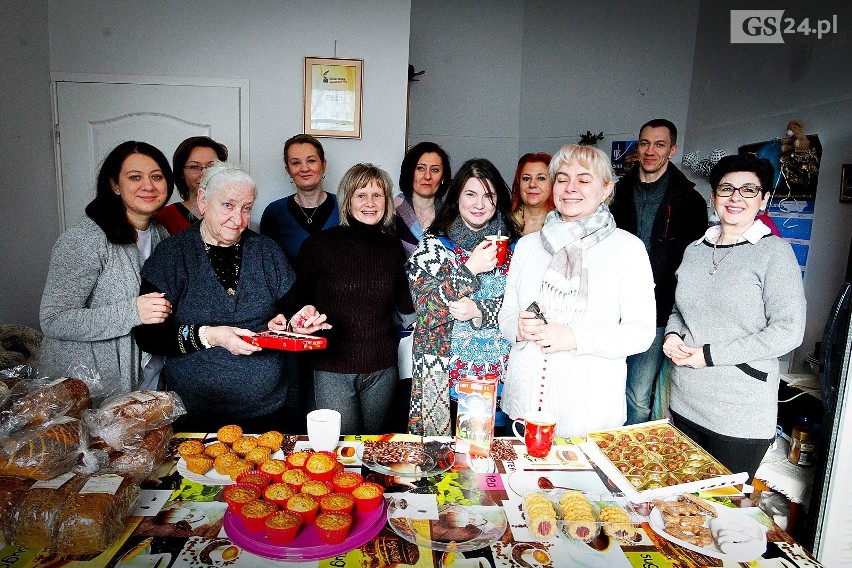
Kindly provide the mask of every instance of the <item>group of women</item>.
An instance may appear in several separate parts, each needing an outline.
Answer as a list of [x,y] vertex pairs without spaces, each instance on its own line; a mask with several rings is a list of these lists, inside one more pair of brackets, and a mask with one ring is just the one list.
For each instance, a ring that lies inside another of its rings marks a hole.
[[[402,164],[397,198],[387,172],[371,164],[355,164],[342,178],[335,196],[322,187],[327,163],[321,143],[310,135],[297,135],[285,143],[284,163],[296,193],[270,204],[262,215],[259,234],[248,228],[258,189],[249,174],[227,160],[227,148],[205,136],[188,139],[175,151],[172,169],[160,150],[138,141],[121,144],[106,157],[98,176],[97,193],[80,222],[61,236],[54,249],[41,306],[45,364],[86,364],[124,391],[161,387],[180,393],[188,412],[176,427],[208,432],[234,420],[250,431],[280,428],[285,419],[285,397],[294,372],[282,352],[258,347],[245,340],[265,329],[326,334],[329,348],[310,357],[316,407],[340,409],[344,433],[382,433],[397,384],[398,317],[414,312],[413,364],[408,431],[425,435],[451,435],[456,381],[465,374],[496,376],[502,390],[496,429],[534,409],[555,413],[560,437],[620,426],[626,421],[625,357],[646,350],[655,332],[654,282],[643,243],[617,227],[608,208],[615,182],[608,156],[592,146],[566,145],[555,154],[525,154],[519,161],[511,190],[491,161],[469,159],[452,176],[449,155],[433,142],[410,148]],[[766,447],[774,433],[778,374],[776,358],[800,344],[804,325],[804,300],[798,266],[788,244],[767,234],[757,216],[773,178],[760,158],[737,156],[721,160],[711,176],[711,199],[721,222],[688,249],[678,275],[677,303],[669,323],[664,350],[675,365],[671,398],[673,420],[733,470],[755,471],[740,454]],[[493,236],[509,238],[505,262],[499,263]],[[184,201],[164,208],[176,183]]]

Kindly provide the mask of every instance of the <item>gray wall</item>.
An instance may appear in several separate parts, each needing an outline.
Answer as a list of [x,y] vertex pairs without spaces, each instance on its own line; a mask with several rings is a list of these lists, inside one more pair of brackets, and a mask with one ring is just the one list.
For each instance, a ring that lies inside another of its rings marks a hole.
[[[249,80],[249,164],[245,164],[258,182],[259,194],[252,219],[257,223],[266,204],[292,191],[280,157],[285,139],[302,131],[304,56],[328,56],[338,56],[364,59],[362,139],[323,139],[329,164],[325,187],[334,192],[342,173],[356,162],[371,161],[387,169],[395,180],[404,151],[410,3],[396,0],[363,0],[358,2],[254,0],[245,3],[222,0],[143,1],[43,0],[34,2],[1,2],[0,11],[7,30],[3,35],[2,68],[11,72],[2,94],[3,155],[10,167],[0,169],[4,206],[0,212],[0,235],[4,238],[0,263],[0,322],[14,322],[37,326],[39,304],[51,248],[59,233],[57,192],[54,174],[51,129],[50,72],[239,79]],[[6,135],[6,122],[13,129]],[[169,156],[174,149],[162,149]]]

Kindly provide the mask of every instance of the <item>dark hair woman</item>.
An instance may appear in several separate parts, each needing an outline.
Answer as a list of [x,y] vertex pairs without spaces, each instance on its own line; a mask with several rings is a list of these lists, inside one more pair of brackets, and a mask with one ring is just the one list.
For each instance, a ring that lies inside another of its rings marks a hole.
[[[474,159],[463,164],[450,184],[445,201],[435,220],[408,262],[408,275],[417,315],[413,344],[414,363],[409,428],[409,432],[425,435],[449,435],[452,431],[450,401],[456,380],[463,374],[495,374],[501,381],[510,346],[500,335],[497,322],[517,231],[510,212],[511,202],[508,186],[492,163],[484,159]],[[507,236],[510,242],[505,264],[498,267],[496,245],[485,237],[496,235]]]
[[178,146],[174,153],[172,162],[175,179],[175,185],[183,201],[165,207],[155,213],[155,218],[170,234],[174,234],[185,229],[201,217],[197,206],[197,195],[201,179],[207,168],[211,167],[216,160],[223,161],[228,160],[228,151],[226,146],[206,136],[195,136],[186,139]]
[[663,350],[673,363],[669,406],[675,425],[691,437],[734,473],[746,471],[752,479],[775,434],[779,377],[778,358],[799,346],[804,335],[806,308],[800,267],[789,243],[776,236],[755,216],[766,206],[772,186],[773,168],[768,160],[746,154],[723,157],[710,172],[711,200],[721,224],[709,228],[703,238],[687,246],[677,276],[674,308],[666,326]]
[[452,175],[449,156],[440,146],[431,142],[421,142],[410,149],[406,154],[401,165],[399,183],[401,194],[395,200],[394,232],[400,239],[408,257],[413,253],[424,234],[433,221],[447,191]]
[[156,148],[143,142],[127,141],[114,148],[104,160],[97,177],[96,198],[86,206],[86,216],[60,236],[53,250],[40,308],[40,317],[44,338],[41,350],[41,362],[59,368],[78,362],[98,372],[106,380],[115,382],[113,390],[126,393],[141,387],[147,374],[154,379],[160,370],[149,356],[138,349],[131,335],[131,329],[136,325],[164,322],[172,307],[162,294],[139,294],[140,268],[159,242],[168,235],[153,219],[153,215],[169,198],[173,189],[172,173],[167,158]]

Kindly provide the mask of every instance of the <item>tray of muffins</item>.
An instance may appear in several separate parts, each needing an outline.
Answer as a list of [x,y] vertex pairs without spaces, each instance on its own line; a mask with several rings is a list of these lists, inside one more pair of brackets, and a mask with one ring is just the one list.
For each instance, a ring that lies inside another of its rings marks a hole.
[[748,477],[747,473],[733,473],[691,439],[675,427],[666,419],[589,433],[587,442],[580,444],[580,448],[586,453],[630,500],[637,503],[689,492],[694,492],[745,483]]
[[295,444],[297,436],[286,436],[276,431],[271,431],[258,435],[245,434],[239,425],[226,425],[219,429],[215,440],[205,442],[197,439],[185,440],[179,444],[177,450],[180,456],[177,465],[178,472],[185,478],[195,482],[207,485],[228,485],[236,482],[238,476],[248,471],[262,468],[273,473],[286,467],[285,459]]
[[239,475],[235,483],[223,489],[223,497],[229,506],[224,518],[224,530],[234,544],[254,554],[270,559],[301,561],[327,558],[343,554],[364,544],[381,531],[387,516],[383,486],[365,481],[359,473],[345,470],[330,452],[299,451],[289,454],[284,461],[285,466],[273,474],[260,468]]

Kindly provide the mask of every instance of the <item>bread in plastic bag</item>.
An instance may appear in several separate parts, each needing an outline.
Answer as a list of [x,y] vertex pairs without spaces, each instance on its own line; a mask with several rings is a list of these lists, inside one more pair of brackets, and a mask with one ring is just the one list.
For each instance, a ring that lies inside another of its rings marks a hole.
[[100,438],[113,449],[122,451],[139,447],[147,432],[173,422],[176,418],[186,413],[185,407],[177,393],[169,391],[134,391],[126,394],[114,396],[106,399],[98,409],[84,412],[84,420],[89,427],[92,436]]
[[16,506],[19,501],[32,485],[35,481],[30,479],[12,476],[2,476],[0,479],[0,549],[5,544],[11,543],[11,539],[8,533],[11,520]]
[[99,473],[89,477],[83,485],[76,491],[71,492],[56,512],[54,538],[50,548],[63,555],[79,555],[99,553],[109,547],[121,534],[127,520],[135,508],[139,493],[139,487],[132,475],[125,476],[108,473]]
[[87,477],[69,473],[46,483],[39,483],[32,487],[18,500],[10,519],[8,529],[8,539],[10,543],[27,548],[50,548],[53,542],[55,521],[60,505],[67,501],[71,493],[82,487]]
[[69,471],[73,468],[89,441],[87,429],[81,421],[64,416],[54,421],[39,427],[25,430],[3,441],[0,453],[0,475],[11,475],[46,481]]
[[51,380],[21,381],[10,391],[10,396],[13,401],[0,426],[0,436],[7,435],[29,428],[45,424],[61,416],[80,417],[83,411],[91,408],[91,399],[87,384],[83,380],[67,377]]
[[117,472],[134,476],[138,479],[142,480],[148,477],[157,465],[163,462],[167,454],[170,441],[173,435],[173,431],[170,425],[166,424],[147,433],[138,448],[117,452],[111,452],[107,467]]

